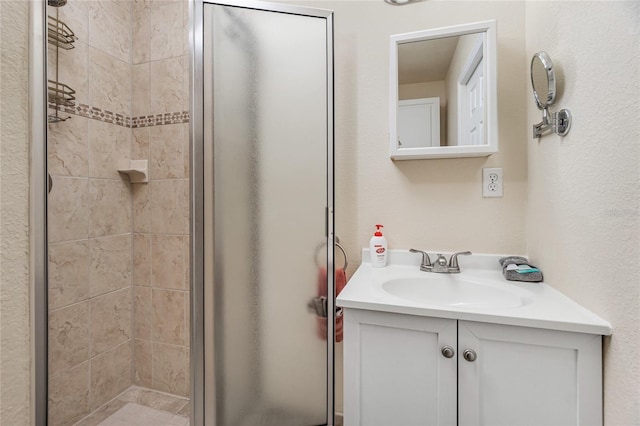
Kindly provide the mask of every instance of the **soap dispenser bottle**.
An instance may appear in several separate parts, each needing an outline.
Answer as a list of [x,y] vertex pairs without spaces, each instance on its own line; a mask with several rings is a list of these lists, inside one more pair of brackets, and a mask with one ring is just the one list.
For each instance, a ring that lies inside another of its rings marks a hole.
[[385,267],[387,262],[387,241],[380,230],[384,226],[377,223],[376,227],[376,231],[370,241],[370,245],[369,245],[371,261],[373,267]]

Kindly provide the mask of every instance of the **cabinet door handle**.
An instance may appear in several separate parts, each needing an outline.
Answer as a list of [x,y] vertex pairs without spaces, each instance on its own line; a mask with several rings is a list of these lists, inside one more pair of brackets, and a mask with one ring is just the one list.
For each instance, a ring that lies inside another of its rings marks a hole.
[[463,356],[465,360],[469,362],[473,362],[476,360],[477,356],[476,352],[474,350],[470,349],[466,349],[463,353]]
[[455,350],[450,345],[446,345],[442,347],[441,350],[442,355],[446,358],[452,358],[455,354]]

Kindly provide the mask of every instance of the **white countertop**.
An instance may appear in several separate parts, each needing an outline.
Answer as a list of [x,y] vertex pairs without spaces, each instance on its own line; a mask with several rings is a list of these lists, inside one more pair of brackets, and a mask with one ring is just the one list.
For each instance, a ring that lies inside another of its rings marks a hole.
[[[419,271],[420,254],[411,253],[406,250],[389,250],[388,266],[381,268],[373,268],[369,261],[369,249],[363,249],[363,262],[337,298],[337,305],[342,307],[395,313],[473,321],[603,335],[612,335],[612,329],[609,323],[559,292],[546,283],[532,283],[508,281],[503,277],[498,259],[504,256],[476,254],[459,258],[461,272],[459,276],[464,278],[465,272],[488,283],[492,286],[528,295],[530,302],[520,307],[490,308],[463,306],[430,305],[395,296],[383,290],[382,284],[392,279],[407,278],[419,278],[428,275],[451,275]],[[435,259],[430,250],[431,261]],[[443,253],[449,258],[450,253]]]

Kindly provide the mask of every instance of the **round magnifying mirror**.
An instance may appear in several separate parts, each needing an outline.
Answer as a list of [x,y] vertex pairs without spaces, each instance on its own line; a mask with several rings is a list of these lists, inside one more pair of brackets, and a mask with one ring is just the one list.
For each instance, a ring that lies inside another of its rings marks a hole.
[[552,63],[548,54],[542,51],[535,54],[534,55],[531,62],[531,80],[533,88],[533,92],[536,103],[539,109],[542,110],[546,108],[554,102],[556,94],[556,82]]

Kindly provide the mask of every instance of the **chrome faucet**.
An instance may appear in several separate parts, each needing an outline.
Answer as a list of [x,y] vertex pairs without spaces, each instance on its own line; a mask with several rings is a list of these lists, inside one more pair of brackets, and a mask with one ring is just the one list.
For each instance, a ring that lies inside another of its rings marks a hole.
[[420,266],[420,270],[426,272],[430,272],[432,268],[432,266],[431,261],[428,254],[424,251],[418,250],[411,248],[409,251],[413,253],[421,253],[422,255],[422,260]]
[[458,262],[458,255],[471,255],[471,251],[458,252],[451,255],[449,262],[448,263],[446,257],[441,254],[436,254],[437,258],[432,264],[428,254],[424,251],[413,249],[408,250],[413,253],[422,253],[422,260],[420,266],[420,270],[425,272],[446,273],[460,273],[460,268]]

